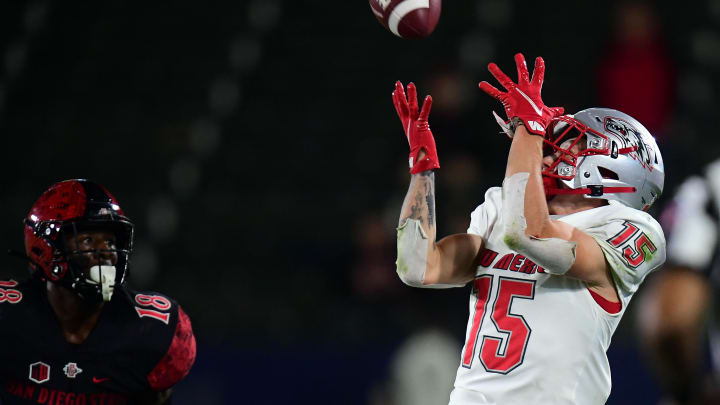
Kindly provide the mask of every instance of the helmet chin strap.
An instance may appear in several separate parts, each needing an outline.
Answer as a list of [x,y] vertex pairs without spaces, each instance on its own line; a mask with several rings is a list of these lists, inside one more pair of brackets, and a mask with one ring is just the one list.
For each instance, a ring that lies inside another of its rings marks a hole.
[[564,194],[566,195],[575,194],[597,196],[601,196],[608,193],[632,193],[636,191],[636,187],[605,187],[600,185],[598,186],[590,186],[582,188],[574,189],[550,188],[545,187],[545,195],[559,195]]
[[542,176],[543,185],[546,196],[563,195],[589,195],[597,197],[607,193],[632,193],[636,191],[636,187],[605,187],[601,185],[591,185],[587,187],[575,189],[563,188],[558,187],[559,181],[555,178],[547,176]]

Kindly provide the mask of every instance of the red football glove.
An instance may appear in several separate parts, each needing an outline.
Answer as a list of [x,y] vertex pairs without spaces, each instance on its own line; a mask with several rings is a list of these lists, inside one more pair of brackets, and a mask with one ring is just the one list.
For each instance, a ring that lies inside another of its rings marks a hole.
[[[397,81],[395,85],[395,90],[392,94],[395,108],[403,126],[407,138],[410,145],[410,153],[409,157],[410,173],[415,174],[440,167],[435,144],[434,138],[428,124],[428,119],[432,103],[432,97],[428,95],[424,101],[421,111],[418,114],[418,109],[416,89],[413,83],[408,83],[408,97],[406,97],[401,81]],[[418,153],[424,149],[426,156],[422,160],[418,161]]]
[[562,115],[565,110],[561,107],[546,107],[541,98],[541,91],[544,78],[545,66],[542,57],[536,58],[533,76],[531,81],[525,59],[521,53],[516,53],[515,58],[518,74],[518,84],[514,83],[510,78],[501,71],[495,63],[489,63],[488,70],[508,92],[502,92],[484,80],[479,85],[480,89],[501,102],[505,108],[508,121],[516,117],[523,122],[527,131],[536,135],[545,136],[547,126],[554,117]]

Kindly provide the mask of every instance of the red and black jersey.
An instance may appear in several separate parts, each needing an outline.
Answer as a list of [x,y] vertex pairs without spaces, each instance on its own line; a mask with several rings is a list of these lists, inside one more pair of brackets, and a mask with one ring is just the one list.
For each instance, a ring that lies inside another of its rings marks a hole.
[[116,286],[112,300],[106,303],[94,328],[82,344],[72,344],[67,342],[48,300],[44,282],[33,279],[18,284],[14,281],[0,281],[0,346],[3,352],[0,363],[0,404],[63,404],[88,405],[133,404],[138,396],[151,391],[162,391],[172,386],[187,375],[195,359],[196,347],[189,318],[175,301],[163,294],[131,291],[124,286]]

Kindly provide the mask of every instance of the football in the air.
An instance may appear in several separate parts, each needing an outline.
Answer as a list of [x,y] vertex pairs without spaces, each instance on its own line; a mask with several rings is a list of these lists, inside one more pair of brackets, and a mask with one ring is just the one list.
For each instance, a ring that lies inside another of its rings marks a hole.
[[397,36],[402,38],[413,39],[424,38],[431,34],[437,25],[441,11],[441,0],[369,0],[370,7],[378,20],[383,26]]

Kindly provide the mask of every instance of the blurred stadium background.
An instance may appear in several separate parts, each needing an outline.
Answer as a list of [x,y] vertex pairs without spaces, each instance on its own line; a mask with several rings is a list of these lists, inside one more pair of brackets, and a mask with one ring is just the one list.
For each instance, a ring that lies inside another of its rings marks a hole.
[[[47,185],[66,178],[90,178],[111,189],[136,224],[136,243],[131,273],[133,287],[162,291],[176,298],[191,316],[199,345],[196,367],[176,389],[175,404],[413,404],[405,392],[414,373],[438,385],[423,387],[431,393],[444,390],[447,366],[454,373],[467,319],[467,290],[417,291],[404,287],[394,274],[394,226],[408,182],[406,142],[389,98],[395,80],[416,81],[421,94],[431,93],[435,99],[430,121],[437,140],[442,168],[437,175],[439,234],[464,232],[487,187],[501,183],[508,144],[489,114],[501,107],[477,89],[477,82],[491,77],[484,67],[492,60],[511,73],[514,53],[521,50],[529,60],[542,54],[548,66],[543,99],[572,111],[591,106],[615,107],[637,117],[656,135],[666,162],[666,192],[655,213],[684,176],[697,171],[720,152],[715,119],[720,103],[720,0],[689,2],[539,2],[500,0],[446,1],[436,33],[422,41],[406,41],[394,37],[377,23],[366,2],[247,0],[232,2],[147,2],[140,4],[111,0],[89,4],[36,0],[0,3],[0,128],[4,166],[0,246],[22,250],[22,218]],[[650,377],[634,334],[632,314],[627,314],[609,352],[614,380],[609,404],[654,404],[662,392]],[[23,262],[2,255],[2,278],[27,276]]]

